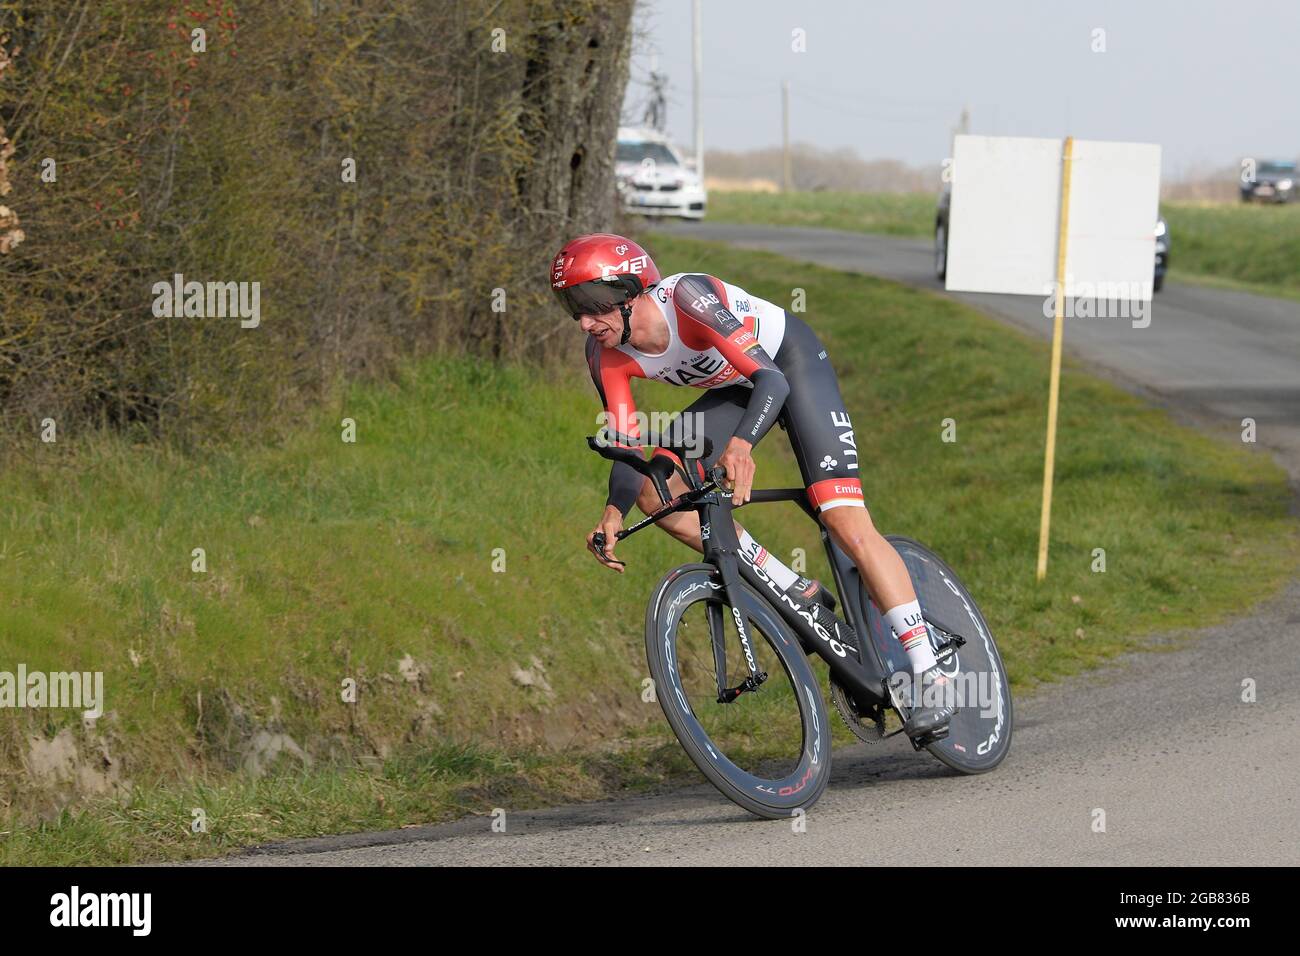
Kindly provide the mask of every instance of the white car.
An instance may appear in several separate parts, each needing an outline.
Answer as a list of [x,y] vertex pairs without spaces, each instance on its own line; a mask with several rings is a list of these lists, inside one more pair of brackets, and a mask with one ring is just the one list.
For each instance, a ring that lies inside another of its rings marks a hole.
[[703,219],[707,198],[701,179],[661,133],[650,130],[619,128],[616,148],[615,171],[618,192],[624,209],[630,213],[651,216],[676,216],[688,219]]

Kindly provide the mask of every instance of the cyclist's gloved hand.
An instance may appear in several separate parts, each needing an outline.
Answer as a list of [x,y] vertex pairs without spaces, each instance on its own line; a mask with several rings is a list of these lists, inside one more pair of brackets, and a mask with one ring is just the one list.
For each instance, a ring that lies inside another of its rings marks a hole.
[[719,458],[717,464],[725,470],[732,492],[733,505],[739,506],[749,502],[755,470],[755,464],[751,456],[752,444],[738,437],[732,437],[723,453]]
[[[614,547],[617,541],[617,535],[623,526],[622,515],[613,505],[607,507],[599,523],[587,536],[587,548],[603,564],[620,573],[625,572],[624,563],[614,558]],[[597,547],[596,537],[599,534],[603,536],[603,550]]]

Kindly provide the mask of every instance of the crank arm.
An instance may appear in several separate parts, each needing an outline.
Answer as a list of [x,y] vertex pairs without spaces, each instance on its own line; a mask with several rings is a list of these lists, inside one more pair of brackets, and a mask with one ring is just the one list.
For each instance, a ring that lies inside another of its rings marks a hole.
[[928,624],[940,631],[947,640],[947,644],[960,648],[967,642],[966,638],[943,624],[932,619],[929,615],[925,615],[925,619]]

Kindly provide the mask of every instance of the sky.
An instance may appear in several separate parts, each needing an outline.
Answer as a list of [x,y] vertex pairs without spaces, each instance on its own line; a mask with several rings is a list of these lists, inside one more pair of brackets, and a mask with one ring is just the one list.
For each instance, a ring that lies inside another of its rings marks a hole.
[[[951,153],[951,131],[967,106],[971,133],[1160,143],[1165,179],[1239,163],[1243,157],[1296,159],[1300,154],[1300,0],[969,0],[803,0],[703,0],[703,107],[705,149],[747,150],[781,144],[781,81],[791,83],[791,140],[830,149],[850,146],[864,159],[896,159],[918,166],[936,165]],[[639,118],[648,95],[648,73],[655,66],[669,77],[668,134],[689,150],[692,142],[692,0],[638,0],[634,47],[624,115]],[[805,52],[792,51],[794,29],[804,30]]]

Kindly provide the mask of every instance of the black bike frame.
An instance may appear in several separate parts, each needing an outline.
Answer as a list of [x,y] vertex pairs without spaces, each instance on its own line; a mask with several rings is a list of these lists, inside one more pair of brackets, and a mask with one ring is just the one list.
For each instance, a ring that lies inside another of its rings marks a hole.
[[[850,558],[836,545],[810,505],[803,488],[759,490],[751,493],[750,503],[793,501],[818,525],[834,578],[841,608],[856,640],[850,654],[835,615],[819,603],[799,604],[754,564],[739,543],[732,517],[731,494],[717,488],[720,471],[706,478],[697,458],[688,458],[686,447],[660,438],[647,441],[672,453],[679,465],[662,456],[647,460],[625,445],[620,447],[603,438],[589,437],[586,443],[605,458],[625,462],[650,479],[664,505],[656,513],[619,532],[619,540],[673,513],[694,510],[700,517],[704,561],[717,567],[750,673],[743,685],[730,689],[726,687],[724,614],[711,608],[709,615],[720,699],[730,699],[761,684],[749,638],[749,622],[738,597],[743,579],[791,626],[806,653],[816,653],[825,660],[838,684],[849,692],[861,710],[875,710],[890,705],[887,668],[871,640],[859,572]],[[689,491],[671,501],[667,481],[674,471],[685,479]],[[603,550],[603,535],[597,535],[598,550]],[[709,455],[707,438],[703,455]]]
[[[836,626],[836,617],[817,602],[800,604],[782,590],[763,571],[755,566],[740,546],[732,517],[733,508],[729,494],[713,492],[700,499],[695,509],[700,514],[704,561],[718,568],[748,661],[752,657],[748,645],[747,621],[736,610],[744,605],[733,598],[733,589],[739,589],[738,578],[743,578],[793,629],[807,653],[816,653],[826,662],[836,682],[848,691],[861,708],[888,706],[890,699],[886,684],[888,675],[870,635],[859,572],[852,560],[837,546],[808,503],[804,488],[756,490],[751,495],[751,503],[794,501],[818,525],[832,572],[841,610],[856,639],[851,646]],[[719,615],[710,617],[711,631],[717,626]],[[714,631],[715,646],[724,636]],[[725,675],[719,674],[720,688]]]

